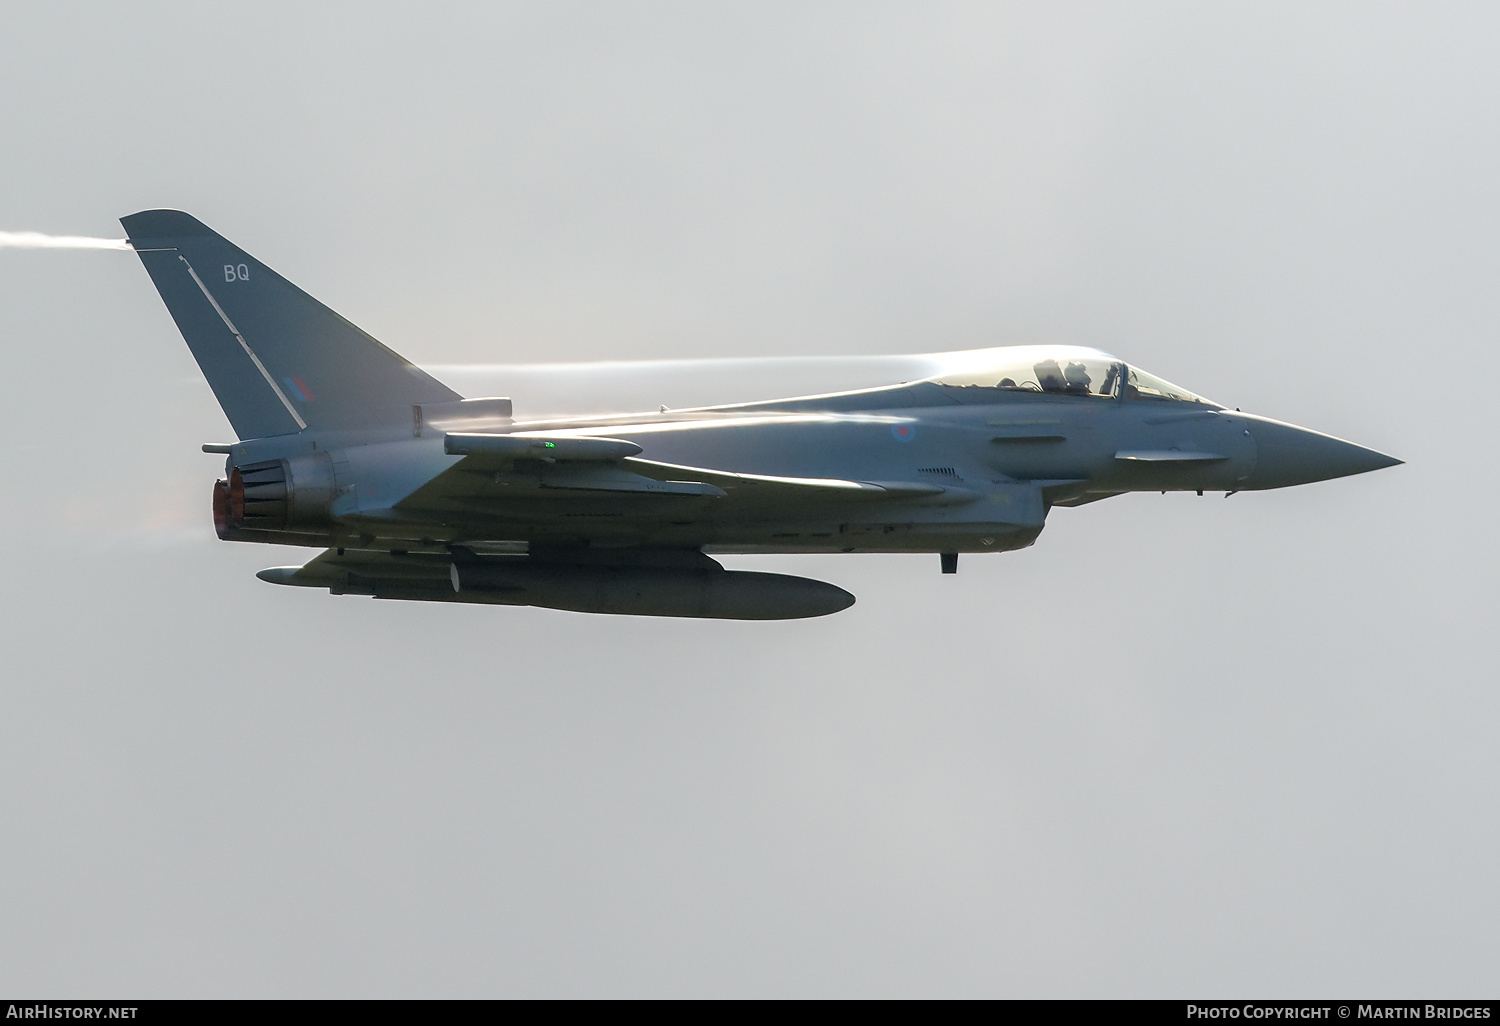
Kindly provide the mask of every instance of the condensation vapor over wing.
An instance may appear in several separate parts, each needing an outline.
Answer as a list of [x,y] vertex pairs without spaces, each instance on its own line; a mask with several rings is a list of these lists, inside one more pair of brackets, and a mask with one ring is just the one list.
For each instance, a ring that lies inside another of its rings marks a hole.
[[467,397],[508,396],[514,400],[517,418],[593,413],[619,413],[718,405],[871,388],[931,377],[974,357],[972,353],[932,353],[916,355],[856,357],[824,356],[596,362],[592,363],[435,365],[423,369]]
[[426,367],[432,375],[468,397],[511,396],[519,418],[590,413],[618,413],[715,405],[871,387],[924,376],[926,364],[921,357],[770,357],[764,358],[602,362],[569,364],[453,365]]

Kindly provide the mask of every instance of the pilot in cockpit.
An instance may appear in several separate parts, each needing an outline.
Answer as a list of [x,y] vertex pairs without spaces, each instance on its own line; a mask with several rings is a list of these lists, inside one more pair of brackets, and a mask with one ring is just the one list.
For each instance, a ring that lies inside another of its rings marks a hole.
[[1063,370],[1065,385],[1064,390],[1071,394],[1088,394],[1090,390],[1091,379],[1083,362],[1079,361],[1070,361]]

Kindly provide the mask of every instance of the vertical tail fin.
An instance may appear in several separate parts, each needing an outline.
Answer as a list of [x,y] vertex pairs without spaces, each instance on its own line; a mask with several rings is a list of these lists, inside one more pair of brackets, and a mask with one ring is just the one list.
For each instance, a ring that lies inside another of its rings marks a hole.
[[460,396],[186,213],[163,209],[139,212],[120,219],[129,238],[236,432],[244,439],[304,430],[363,428],[410,422],[412,405],[451,401]]

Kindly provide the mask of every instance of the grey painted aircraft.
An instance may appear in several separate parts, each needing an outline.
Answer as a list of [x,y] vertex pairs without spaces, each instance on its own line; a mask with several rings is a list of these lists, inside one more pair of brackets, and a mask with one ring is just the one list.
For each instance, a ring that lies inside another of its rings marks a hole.
[[1376,470],[1401,461],[1323,434],[1223,407],[1095,349],[1061,346],[1000,348],[963,353],[936,377],[847,392],[630,415],[538,419],[514,416],[510,398],[465,398],[383,345],[193,218],[176,210],[149,210],[122,218],[127,234],[240,440],[203,449],[227,455],[226,476],[213,487],[213,519],[220,539],[324,548],[307,565],[261,570],[263,581],[383,598],[539,606],[588,612],[744,619],[781,619],[833,614],[855,598],[832,584],[788,575],[723,570],[713,553],[938,552],[942,573],[955,573],[959,553],[1005,552],[1033,544],[1053,507],[1080,505],[1132,491],[1237,491],[1284,487]]

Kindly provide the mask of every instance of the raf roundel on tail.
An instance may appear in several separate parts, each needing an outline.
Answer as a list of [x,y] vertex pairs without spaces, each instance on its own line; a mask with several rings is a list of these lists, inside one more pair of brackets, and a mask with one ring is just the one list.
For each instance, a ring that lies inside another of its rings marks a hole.
[[240,440],[204,448],[227,455],[225,476],[213,488],[213,519],[220,539],[322,548],[306,565],[262,570],[263,581],[381,598],[549,607],[583,612],[739,619],[788,619],[829,614],[851,606],[855,597],[831,584],[805,578],[723,569],[714,554],[919,552],[939,554],[942,572],[956,573],[959,554],[1002,552],[1032,545],[1052,508],[1081,505],[1132,491],[1236,492],[1309,483],[1394,466],[1401,461],[1351,442],[1219,405],[1099,350],[1066,346],[1009,347],[958,354],[944,373],[882,387],[732,405],[557,420],[517,418],[509,398],[463,398],[183,211],[150,209],[121,219],[126,233]]

